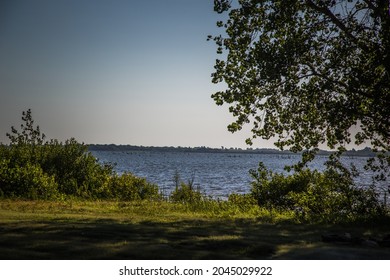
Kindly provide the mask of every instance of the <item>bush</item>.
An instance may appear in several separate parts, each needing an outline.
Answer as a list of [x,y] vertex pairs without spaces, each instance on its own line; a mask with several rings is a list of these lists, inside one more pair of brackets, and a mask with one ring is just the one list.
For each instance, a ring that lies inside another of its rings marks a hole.
[[158,197],[158,187],[149,183],[145,179],[137,178],[133,174],[116,175],[113,170],[113,166],[99,164],[97,159],[88,151],[88,147],[72,138],[63,143],[56,140],[45,141],[45,135],[40,133],[39,126],[35,127],[30,110],[23,112],[22,118],[24,122],[21,126],[21,133],[12,126],[11,133],[6,133],[11,142],[9,146],[0,145],[0,195],[7,197],[42,198],[47,199],[56,197],[57,195],[86,198],[117,199],[130,200],[152,198]]
[[52,199],[58,197],[58,186],[53,176],[50,176],[44,173],[40,166],[29,163],[23,166],[17,166],[9,169],[9,160],[3,158],[0,163],[0,191],[2,196],[7,197],[12,197],[32,199]]
[[199,190],[194,190],[194,189],[191,185],[181,182],[179,187],[176,187],[174,191],[172,192],[170,196],[170,200],[174,202],[179,202],[192,203],[201,201],[203,198],[203,196]]
[[96,198],[102,195],[101,188],[108,183],[108,178],[114,174],[112,165],[100,165],[97,160],[92,154],[88,152],[88,148],[86,145],[78,143],[75,139],[71,138],[72,139],[66,140],[64,144],[54,140],[42,146],[42,155],[41,164],[44,170],[49,174],[55,176],[58,183],[60,192],[67,195]]
[[[63,143],[56,140],[45,141],[45,135],[41,133],[38,126],[34,127],[31,113],[31,109],[26,112],[23,112],[21,132],[13,127],[11,128],[12,132],[7,134],[10,140],[10,145],[6,146],[2,145],[0,153],[1,158],[9,160],[7,166],[2,165],[2,173],[12,174],[37,181],[40,177],[43,183],[48,180],[54,180],[59,193],[66,195],[88,198],[93,198],[100,195],[99,190],[108,180],[109,176],[113,175],[113,168],[110,166],[102,166],[97,161],[88,151],[88,147],[72,138]],[[27,189],[23,188],[24,183],[20,179],[15,177],[13,180],[15,188],[16,182],[22,186],[17,186],[18,191],[12,190],[12,193],[18,193],[19,196],[30,196]],[[4,195],[11,193],[3,190]],[[3,185],[1,189],[9,187]]]
[[115,175],[111,177],[108,185],[109,189],[109,196],[113,198],[125,201],[139,200],[148,199],[159,199],[160,197],[159,191],[157,186],[146,181],[146,179],[137,177],[130,173],[125,173],[120,176]]
[[335,164],[328,164],[327,170],[322,173],[315,170],[313,171],[307,169],[299,171],[291,175],[286,175],[275,173],[268,171],[261,162],[257,171],[251,171],[251,175],[255,179],[252,183],[251,194],[260,206],[285,210],[295,210],[298,217],[302,219],[310,220],[331,222],[362,219],[367,219],[374,216],[382,215],[384,210],[378,200],[377,194],[371,189],[360,189],[355,186],[353,182],[352,175],[347,169]]
[[196,191],[195,188],[194,184],[195,178],[194,174],[186,183],[181,180],[181,176],[176,169],[173,179],[175,185],[175,189],[170,195],[170,200],[174,202],[189,203],[194,205],[200,203],[198,202],[203,202],[208,199],[200,192],[199,187]]
[[309,183],[316,180],[314,179],[318,174],[309,170],[303,170],[290,176],[285,176],[284,174],[274,173],[266,168],[261,161],[257,171],[253,170],[250,170],[250,175],[254,180],[251,184],[251,193],[260,206],[271,208],[275,207],[280,208],[291,208],[294,206],[294,202],[289,195],[292,192],[302,192],[306,190]]

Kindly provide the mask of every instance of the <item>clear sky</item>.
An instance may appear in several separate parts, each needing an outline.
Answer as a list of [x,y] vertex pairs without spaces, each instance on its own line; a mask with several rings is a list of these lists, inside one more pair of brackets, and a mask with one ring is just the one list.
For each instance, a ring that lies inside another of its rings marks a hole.
[[[12,125],[19,129],[22,111],[31,108],[36,123],[48,137],[63,141],[72,137],[83,143],[107,143],[152,146],[173,146],[246,147],[245,140],[248,136],[248,132],[229,133],[226,127],[232,120],[227,108],[217,106],[210,96],[222,86],[212,84],[210,76],[217,57],[215,43],[206,41],[207,35],[221,32],[215,27],[220,16],[213,11],[213,0],[151,0],[145,1],[117,0],[4,0],[0,3],[0,142],[7,143],[6,134]],[[259,140],[253,147],[272,147],[272,143]]]

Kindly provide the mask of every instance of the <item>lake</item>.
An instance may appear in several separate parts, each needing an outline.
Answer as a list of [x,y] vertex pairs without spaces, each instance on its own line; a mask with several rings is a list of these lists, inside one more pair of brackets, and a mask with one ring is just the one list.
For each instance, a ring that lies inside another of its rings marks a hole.
[[[260,160],[271,170],[275,172],[285,172],[284,167],[295,163],[299,161],[301,155],[287,154],[262,154],[240,153],[212,153],[172,151],[90,151],[101,162],[110,162],[116,164],[115,169],[117,173],[131,172],[137,176],[146,178],[150,182],[157,184],[162,192],[167,195],[174,189],[175,185],[174,174],[178,173],[182,181],[187,182],[193,179],[195,187],[199,188],[202,192],[215,198],[226,199],[230,193],[237,193],[242,194],[250,192],[250,186],[251,178],[249,174],[249,169],[256,169]],[[361,176],[356,179],[359,186],[368,186],[371,182],[371,174],[363,169],[367,159],[366,157],[343,157],[343,161],[347,164],[353,163],[361,172]],[[311,169],[323,170],[327,156],[318,156],[310,165]]]

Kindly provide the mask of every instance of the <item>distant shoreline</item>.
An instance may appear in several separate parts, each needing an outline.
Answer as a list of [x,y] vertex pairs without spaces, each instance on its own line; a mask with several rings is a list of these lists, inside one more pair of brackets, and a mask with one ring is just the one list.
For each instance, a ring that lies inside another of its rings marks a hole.
[[[294,155],[295,153],[288,151],[281,151],[276,149],[266,148],[258,148],[254,149],[250,148],[246,149],[236,148],[212,148],[203,146],[201,147],[178,147],[168,146],[164,147],[146,146],[125,145],[107,144],[89,144],[88,147],[89,151],[147,151],[170,152],[179,152],[202,153],[229,153],[252,154],[269,154],[290,155]],[[347,150],[342,156],[372,157],[376,154],[368,147],[361,150]],[[317,155],[329,155],[333,152],[330,151],[320,150]]]

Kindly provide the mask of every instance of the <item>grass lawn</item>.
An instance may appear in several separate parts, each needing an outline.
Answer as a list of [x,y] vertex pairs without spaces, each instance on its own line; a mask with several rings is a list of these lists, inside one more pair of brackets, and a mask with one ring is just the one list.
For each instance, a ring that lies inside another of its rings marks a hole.
[[353,236],[368,238],[381,238],[390,232],[390,225],[375,226],[371,225],[328,225],[300,224],[281,216],[270,217],[257,214],[243,214],[209,213],[202,211],[191,211],[183,205],[164,202],[80,202],[73,201],[57,202],[0,200],[0,258],[5,259],[183,259],[390,259],[390,248],[380,247],[373,248],[361,245],[331,244],[321,242],[321,235],[325,233],[349,233]]

